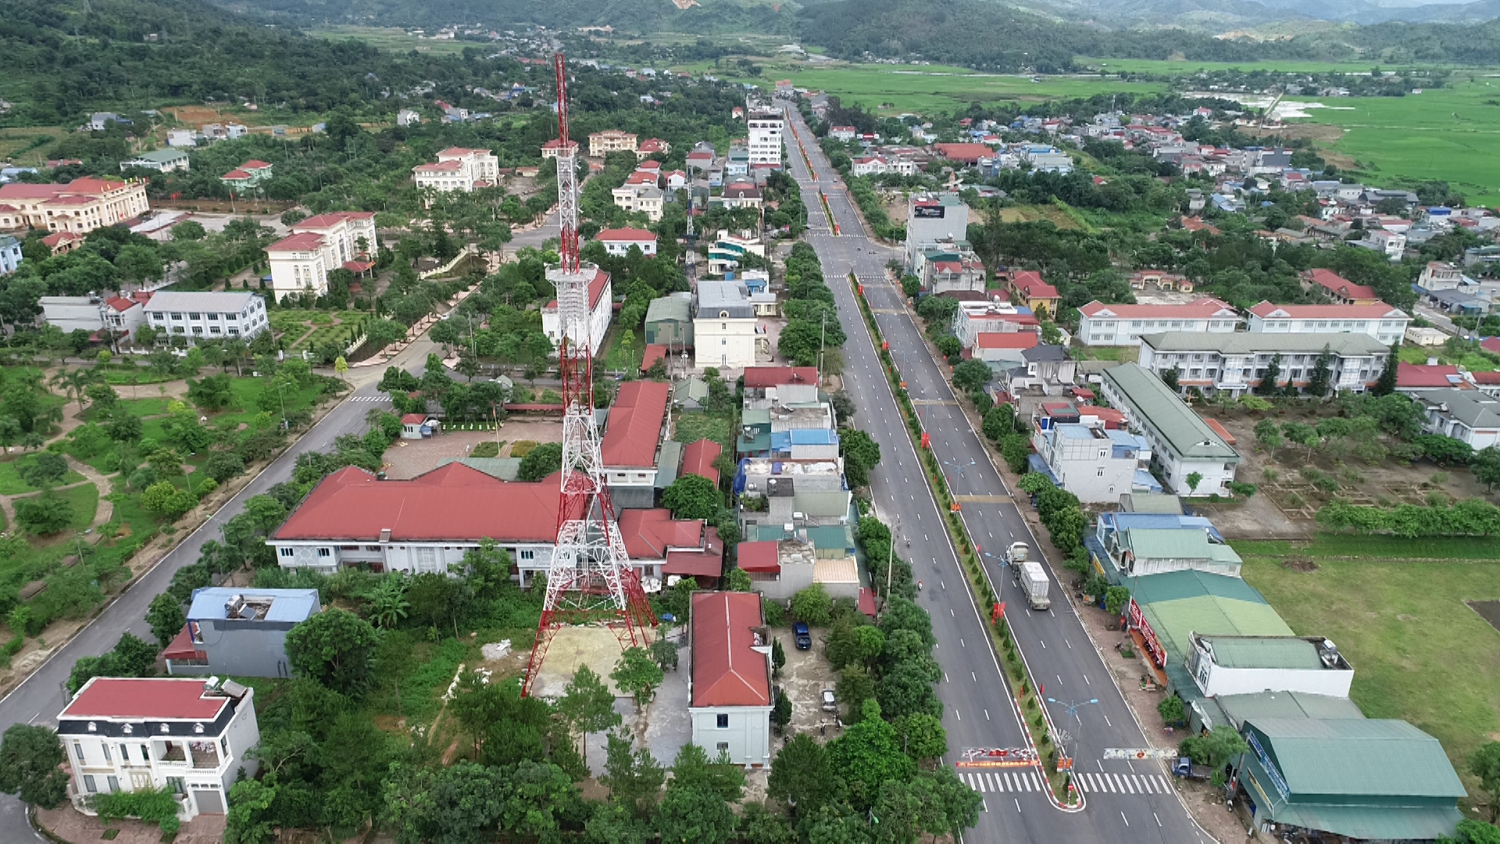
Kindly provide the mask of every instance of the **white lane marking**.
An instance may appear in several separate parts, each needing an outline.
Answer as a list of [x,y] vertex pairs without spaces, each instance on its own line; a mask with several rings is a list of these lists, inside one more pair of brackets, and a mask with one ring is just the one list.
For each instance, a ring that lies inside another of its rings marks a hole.
[[1129,826],[1129,822],[1123,811],[1121,811],[1121,815],[1127,827]]
[[1086,684],[1091,686],[1091,682],[1088,677],[1087,675],[1082,675],[1085,680]]
[[961,721],[961,714],[955,708],[954,713],[957,720]]
[[1109,775],[1111,787],[1111,793],[1124,793],[1124,789],[1123,786],[1118,778],[1118,775],[1111,773]]
[[961,647],[966,647],[966,645],[962,636],[960,640],[961,644]]
[[1127,760],[1127,766],[1130,770],[1133,774],[1134,772],[1133,762]]
[[951,682],[951,680],[949,680],[948,676],[945,671],[944,674],[944,681],[947,682]]
[[1018,813],[1021,812],[1021,807],[1018,799],[1015,799],[1015,803]]
[[987,720],[991,720],[991,719],[990,715],[986,707],[984,711]]
[[1102,761],[1096,759],[1096,765],[1098,765],[1100,772],[1103,772]]
[[1156,813],[1153,812],[1153,817],[1156,821],[1159,827],[1162,827],[1162,823]]
[[1060,675],[1054,675],[1057,677],[1058,685],[1061,687],[1062,683]]
[[1126,783],[1127,793],[1132,794],[1139,793],[1136,786],[1139,784],[1137,779],[1134,775],[1130,775],[1127,777],[1122,777]]
[[952,617],[956,617],[952,608],[950,608],[950,616]]
[[975,683],[976,681],[977,683],[977,676],[975,672],[971,671],[971,677]]
[[1106,720],[1107,725],[1112,728],[1112,721],[1111,723],[1107,716],[1104,716],[1104,720]]
[[1046,645],[1044,640],[1039,640],[1043,649],[1046,649]]
[[1070,642],[1065,636],[1065,643],[1069,649],[1073,649]]
[[1013,784],[1011,781],[1011,776],[1010,772],[1005,772],[1006,788],[1007,791],[1014,791],[1015,789]]

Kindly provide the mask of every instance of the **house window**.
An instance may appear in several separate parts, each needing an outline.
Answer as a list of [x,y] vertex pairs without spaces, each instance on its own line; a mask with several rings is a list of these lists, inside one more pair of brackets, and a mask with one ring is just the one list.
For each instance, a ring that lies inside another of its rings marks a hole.
[[1104,477],[1105,471],[1105,467],[1101,466],[1097,468],[1097,477]]
[[128,746],[122,743],[120,746],[120,753],[122,758],[122,762],[129,763],[130,761],[129,757]]
[[295,552],[293,548],[284,546],[279,549],[280,552],[280,556],[289,558],[294,556]]
[[227,743],[227,738],[221,738],[219,741],[220,748],[222,753],[224,757],[227,757],[229,754]]
[[529,561],[535,559],[535,549],[523,549],[519,551],[519,559]]
[[112,756],[108,744],[101,743],[101,748],[103,752],[104,759],[107,761],[112,761]]
[[119,791],[119,785],[118,778],[115,776],[111,775],[107,777],[107,785],[109,793],[115,793]]
[[718,742],[716,748],[718,752],[725,753],[727,754],[729,750],[729,742]]
[[716,715],[716,727],[720,729],[727,729],[729,726],[729,714],[721,713]]
[[90,793],[97,793],[97,787],[95,779],[93,775],[84,775],[83,779],[85,790]]
[[325,547],[321,547],[317,549],[317,555],[321,558],[325,558],[331,556],[331,549]]
[[167,788],[173,793],[179,795],[184,795],[186,792],[185,780],[180,777],[166,777]]

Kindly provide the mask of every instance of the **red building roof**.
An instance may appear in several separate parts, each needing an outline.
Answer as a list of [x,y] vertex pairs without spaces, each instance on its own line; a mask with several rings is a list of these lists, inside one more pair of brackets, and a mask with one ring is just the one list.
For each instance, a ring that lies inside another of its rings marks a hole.
[[687,577],[719,579],[723,572],[723,545],[716,528],[710,527],[704,531],[704,546],[700,549],[674,549],[667,552],[666,561],[662,568],[663,575]]
[[713,467],[713,463],[722,453],[722,447],[716,442],[705,438],[688,444],[683,451],[681,474],[699,475],[711,481],[717,486],[720,479],[720,472]]
[[476,541],[485,537],[501,541],[549,543],[555,540],[559,502],[557,473],[537,483],[505,482],[456,462],[411,479],[377,481],[373,473],[351,466],[325,477],[273,536],[272,540],[381,541],[383,531],[390,530],[389,541]]
[[1213,317],[1227,310],[1232,315],[1238,316],[1233,307],[1224,302],[1210,297],[1204,297],[1185,304],[1136,304],[1132,305],[1116,304],[1105,305],[1095,300],[1079,308],[1081,313],[1089,317],[1104,315],[1118,318],[1143,319],[1147,318],[1162,319],[1205,319]]
[[1397,386],[1401,388],[1447,388],[1456,387],[1463,389],[1456,365],[1421,365],[1399,362],[1397,368]]
[[945,158],[954,161],[970,164],[977,164],[980,158],[992,157],[996,152],[985,144],[971,143],[936,143],[931,146]]
[[818,384],[817,367],[765,366],[745,367],[744,374],[744,386],[748,389],[759,389],[790,384]]
[[291,235],[265,248],[267,252],[313,251],[321,248],[323,241],[323,235],[308,232]]
[[1383,303],[1364,305],[1280,305],[1263,301],[1249,309],[1249,313],[1264,318],[1319,319],[1380,319],[1398,317],[1405,317],[1404,313]]
[[660,344],[647,344],[643,350],[643,358],[641,366],[641,370],[647,370],[659,360],[664,359],[668,353],[668,349],[666,345]]
[[1049,299],[1059,298],[1059,294],[1055,287],[1045,282],[1037,271],[1016,271],[1012,275],[1012,286],[1028,298]]
[[975,345],[976,349],[1027,349],[1036,347],[1039,342],[1039,335],[1035,332],[1027,331],[1023,332],[984,332],[976,335]]
[[603,242],[649,242],[653,243],[657,241],[657,235],[651,231],[627,227],[625,228],[606,229],[599,232],[593,239]]
[[220,179],[232,181],[242,181],[250,179],[254,177],[248,172],[242,169],[237,168],[230,171],[222,176]]
[[[604,290],[610,280],[610,275],[605,271],[596,269],[594,278],[589,283],[589,300],[591,310],[597,307]],[[544,310],[556,311],[558,307],[557,299],[548,303]]]
[[741,543],[736,546],[737,565],[740,569],[747,572],[780,574],[781,569],[779,562],[779,542],[772,540]]
[[659,439],[665,418],[670,389],[666,383],[647,381],[633,381],[622,385],[616,400],[609,411],[607,429],[601,443],[602,460],[606,467],[654,468]]
[[196,649],[192,640],[189,627],[186,624],[162,653],[162,657],[169,660],[180,659],[207,659],[206,651]]
[[295,230],[310,228],[328,228],[346,220],[371,219],[375,216],[373,212],[354,212],[340,212],[326,213],[306,218],[291,226]]
[[1354,300],[1379,298],[1372,287],[1354,284],[1331,270],[1318,268],[1305,271],[1301,274],[1305,279],[1343,298]]
[[140,306],[142,302],[118,296],[114,296],[106,301],[106,305],[118,312],[124,312],[134,307]]
[[1481,348],[1492,353],[1500,354],[1500,337],[1488,337],[1481,341]]
[[754,649],[757,644],[755,629],[763,624],[760,595],[756,593],[710,592],[693,595],[692,604],[692,699],[690,705],[694,707],[770,706],[769,656]]
[[89,680],[59,716],[59,720],[70,719],[103,718],[213,721],[230,703],[230,699],[222,696],[206,697],[204,680],[197,678],[118,678],[96,677]]
[[860,612],[873,619],[877,616],[876,595],[873,589],[866,587],[862,587],[859,591],[857,601],[857,606]]
[[663,560],[671,548],[701,548],[703,543],[704,520],[673,520],[669,510],[662,508],[650,509],[625,509],[621,511],[618,521],[628,554],[632,559],[647,560]]
[[1470,377],[1476,384],[1483,385],[1500,385],[1500,371],[1484,371],[1482,372],[1471,372]]
[[273,166],[272,164],[258,160],[250,160],[240,165],[240,169],[245,170],[256,170],[268,168]]

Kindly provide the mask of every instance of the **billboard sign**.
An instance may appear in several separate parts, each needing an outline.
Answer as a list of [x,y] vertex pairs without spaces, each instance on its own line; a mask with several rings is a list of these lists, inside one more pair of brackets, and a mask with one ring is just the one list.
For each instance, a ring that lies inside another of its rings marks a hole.
[[1159,667],[1164,667],[1166,663],[1166,654],[1157,637],[1136,601],[1132,597],[1129,607],[1129,622],[1132,627],[1140,631],[1153,661]]
[[945,210],[943,206],[939,204],[922,204],[913,207],[913,216],[920,218],[943,218],[945,215]]

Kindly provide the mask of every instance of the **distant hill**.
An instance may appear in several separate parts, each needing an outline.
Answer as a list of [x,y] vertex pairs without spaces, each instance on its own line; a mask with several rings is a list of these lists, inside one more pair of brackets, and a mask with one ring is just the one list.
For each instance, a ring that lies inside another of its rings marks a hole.
[[794,23],[793,4],[764,0],[680,0],[682,7],[670,0],[436,0],[214,0],[226,8],[262,17],[306,25],[329,24],[429,27],[466,23],[497,27],[539,25],[554,28],[610,26],[632,32],[670,31],[679,32],[755,32],[763,34],[790,33]]

